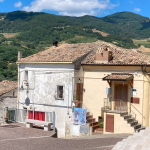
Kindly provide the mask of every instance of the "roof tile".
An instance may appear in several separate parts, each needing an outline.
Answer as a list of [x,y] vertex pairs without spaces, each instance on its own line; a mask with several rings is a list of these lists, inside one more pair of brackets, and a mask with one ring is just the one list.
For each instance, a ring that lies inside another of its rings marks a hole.
[[12,90],[17,88],[18,87],[18,83],[14,81],[2,80],[4,81],[0,82],[0,96]]
[[[150,64],[150,56],[138,52],[134,49],[125,49],[106,42],[92,42],[94,43],[90,43],[72,44],[64,44],[60,45],[57,47],[52,47],[47,50],[43,51],[25,58],[23,58],[17,61],[18,62],[22,63],[21,62],[25,63],[26,62],[30,63],[39,62],[73,62],[75,61],[86,54],[88,54],[88,55],[84,61],[83,60],[82,64],[97,64],[124,65],[133,65]],[[96,50],[101,47],[102,51],[107,47],[109,47],[109,48],[112,52],[112,60],[108,62],[96,62]]]

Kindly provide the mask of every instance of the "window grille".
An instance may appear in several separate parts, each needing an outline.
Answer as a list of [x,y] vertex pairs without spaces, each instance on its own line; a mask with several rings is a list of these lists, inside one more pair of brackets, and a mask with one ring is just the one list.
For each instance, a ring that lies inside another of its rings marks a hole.
[[57,86],[57,99],[63,99],[64,98],[63,96],[64,92],[63,94],[63,88],[65,87],[61,86]]

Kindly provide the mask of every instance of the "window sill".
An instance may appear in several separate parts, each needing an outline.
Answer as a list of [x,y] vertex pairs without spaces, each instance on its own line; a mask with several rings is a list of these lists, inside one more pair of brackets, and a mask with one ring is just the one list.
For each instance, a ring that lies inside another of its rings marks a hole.
[[64,100],[64,98],[55,98],[55,100]]

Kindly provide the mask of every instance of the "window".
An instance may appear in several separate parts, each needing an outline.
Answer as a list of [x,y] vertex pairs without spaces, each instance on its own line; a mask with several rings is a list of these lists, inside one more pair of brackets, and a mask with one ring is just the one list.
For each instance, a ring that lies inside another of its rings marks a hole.
[[63,86],[57,86],[57,99],[63,99],[64,98],[63,96],[64,92],[63,94],[64,90],[63,92],[64,88]]
[[28,83],[28,71],[25,71],[25,79]]

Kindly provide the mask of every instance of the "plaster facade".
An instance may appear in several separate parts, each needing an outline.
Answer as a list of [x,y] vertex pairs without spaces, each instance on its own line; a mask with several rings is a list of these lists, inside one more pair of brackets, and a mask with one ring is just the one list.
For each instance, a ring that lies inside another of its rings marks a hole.
[[[149,118],[149,110],[145,109],[149,104],[149,87],[150,86],[146,85],[147,93],[145,103],[147,104],[143,106],[145,89],[144,90],[145,83],[144,85],[145,74],[143,74],[140,66],[93,66],[83,65],[84,75],[84,85],[83,102],[89,109],[93,114],[94,118],[98,121],[98,116],[101,116],[101,109],[104,105],[104,98],[111,98],[112,104],[112,108],[113,108],[115,96],[114,98],[115,88],[114,89],[115,84],[127,84],[128,88],[128,97],[127,102],[128,112],[129,112],[135,116],[139,123],[144,123],[143,119],[145,115]],[[137,89],[137,95],[133,96],[131,91],[132,89],[131,85],[127,82],[119,81],[112,81],[111,83],[111,87],[110,86],[107,81],[103,81],[102,78],[112,73],[130,73],[134,75],[133,84],[133,88]],[[131,103],[131,97],[138,97],[140,100],[139,104],[137,104]],[[111,94],[106,94],[106,88],[111,88]],[[147,112],[143,113],[143,111],[144,110]],[[145,119],[148,121],[149,123],[149,119]],[[134,72],[138,72],[137,74]]]
[[12,90],[0,96],[0,108],[4,108],[7,107],[12,108],[16,108],[17,104],[17,93],[18,89],[13,89],[15,90]]
[[[73,89],[72,80],[74,76],[74,65],[72,64],[56,64],[52,63],[54,64],[20,64],[20,76],[19,87],[24,86],[24,90],[20,90],[19,92],[19,96],[18,100],[19,106],[17,106],[21,109],[25,107],[29,108],[28,107],[25,101],[27,97],[28,97],[30,101],[30,105],[36,110],[50,112],[55,111],[56,117],[56,128],[58,132],[58,138],[68,136],[71,134],[72,114],[72,93]],[[63,86],[63,98],[61,99],[57,99],[57,86]],[[29,84],[29,90],[27,90],[27,88],[24,83],[27,82],[23,80],[27,80]]]
[[[131,124],[127,124],[127,120],[126,122],[123,117],[120,117],[120,114],[110,113],[104,113],[104,128],[103,133],[106,134],[115,134],[128,133],[133,134],[134,132],[134,128],[129,125]],[[106,114],[113,115],[114,115],[114,132],[106,132]]]

